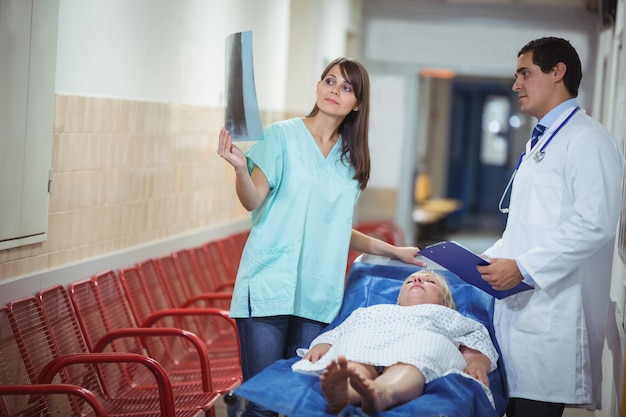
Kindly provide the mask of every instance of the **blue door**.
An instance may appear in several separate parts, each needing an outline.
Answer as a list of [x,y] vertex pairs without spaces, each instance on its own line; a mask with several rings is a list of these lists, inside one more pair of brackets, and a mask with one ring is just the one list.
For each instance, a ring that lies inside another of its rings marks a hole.
[[498,209],[500,199],[517,161],[512,144],[512,130],[520,125],[513,110],[517,106],[515,97],[510,88],[510,80],[499,82],[454,81],[453,87],[449,149],[447,193],[449,197],[461,200],[463,208],[449,218],[448,226],[452,228],[462,228],[470,226],[477,220],[495,228],[502,228],[506,219]]

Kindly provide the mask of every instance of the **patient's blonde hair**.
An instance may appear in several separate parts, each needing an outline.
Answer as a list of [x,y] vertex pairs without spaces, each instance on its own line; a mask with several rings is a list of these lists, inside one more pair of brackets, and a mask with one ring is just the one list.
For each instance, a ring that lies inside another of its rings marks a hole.
[[[447,281],[441,275],[434,271],[426,269],[424,269],[413,273],[408,277],[405,280],[403,284],[412,277],[417,276],[424,278],[428,278],[434,281],[437,286],[441,289],[443,298],[443,305],[452,309],[456,309],[455,303]],[[399,294],[398,297],[399,300]]]

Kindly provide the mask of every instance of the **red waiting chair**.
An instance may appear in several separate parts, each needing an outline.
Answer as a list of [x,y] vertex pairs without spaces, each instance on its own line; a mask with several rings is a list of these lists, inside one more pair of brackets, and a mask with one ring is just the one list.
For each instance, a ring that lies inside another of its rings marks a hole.
[[[121,269],[119,276],[129,301],[130,306],[136,321],[142,327],[164,326],[169,327],[179,327],[197,334],[204,342],[207,348],[211,362],[211,376],[214,389],[222,393],[227,393],[237,387],[242,381],[239,340],[235,323],[228,316],[228,311],[212,308],[184,308],[176,307],[171,297],[171,293],[168,289],[166,278],[162,277],[162,273],[154,260],[147,260],[134,267]],[[173,279],[180,280],[176,275]]]
[[226,243],[223,239],[211,241],[201,246],[201,251],[196,250],[196,255],[200,260],[200,252],[205,262],[209,267],[211,272],[212,282],[211,287],[213,291],[220,291],[226,289],[232,289],[236,278],[237,271],[236,267],[231,259]]
[[75,410],[83,410],[91,415],[102,417],[107,415],[103,406],[95,395],[90,391],[83,387],[59,382],[59,377],[49,384],[39,384],[34,366],[26,352],[23,338],[18,334],[14,333],[10,322],[15,320],[7,307],[3,305],[0,309],[0,416],[41,416],[60,415],[67,416],[76,415]]
[[[166,370],[172,382],[174,392],[213,392],[210,370],[210,361],[206,346],[197,336],[178,328],[139,328],[133,318],[120,282],[114,272],[110,270],[99,274],[90,279],[71,284],[69,289],[70,297],[90,351],[99,350],[145,354],[157,360]],[[171,348],[178,346],[178,350]]]
[[[23,338],[25,353],[33,364],[38,382],[44,384],[52,382],[57,378],[63,383],[81,386],[94,393],[110,416],[140,415],[145,416],[195,416],[206,410],[211,414],[215,400],[211,394],[174,395],[167,373],[157,361],[142,355],[127,353],[90,353],[87,348],[67,293],[63,287],[58,286],[41,292],[37,298],[31,297],[9,303],[9,309],[15,319],[12,324],[14,331]],[[75,409],[73,415],[86,415],[82,409]],[[139,385],[135,381],[147,381],[151,379],[151,384]]]
[[212,279],[210,270],[205,268],[205,263],[198,259],[196,255],[195,249],[182,249],[167,257],[163,257],[157,260],[158,267],[168,276],[178,276],[180,280],[177,285],[176,281],[168,280],[168,286],[173,304],[179,307],[188,307],[192,306],[203,307],[212,307],[221,308],[228,311],[230,308],[230,301],[232,297],[232,293],[231,288],[221,287],[221,291],[216,291],[209,288],[208,284]]

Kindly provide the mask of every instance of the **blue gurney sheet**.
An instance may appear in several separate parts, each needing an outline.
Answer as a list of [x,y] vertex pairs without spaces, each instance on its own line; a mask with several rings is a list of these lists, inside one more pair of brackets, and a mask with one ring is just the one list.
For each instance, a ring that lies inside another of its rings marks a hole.
[[[426,385],[423,395],[407,403],[377,414],[382,417],[428,416],[439,417],[492,417],[503,416],[507,405],[506,379],[501,359],[496,370],[489,375],[491,390],[495,405],[495,409],[478,382],[458,374],[449,374],[434,380]],[[291,371],[291,367],[299,358],[278,361],[236,389],[236,394],[286,416],[293,417],[331,417],[320,389],[319,377]],[[327,328],[332,328],[343,321],[355,308],[377,304],[395,304],[398,292],[405,278],[421,268],[407,265],[378,265],[361,262],[355,262],[349,275],[342,307],[338,316]],[[448,282],[459,312],[480,322],[487,328],[499,354],[500,350],[495,339],[493,325],[493,297],[465,282],[448,270],[437,270]],[[338,416],[366,416],[359,408],[348,405]]]

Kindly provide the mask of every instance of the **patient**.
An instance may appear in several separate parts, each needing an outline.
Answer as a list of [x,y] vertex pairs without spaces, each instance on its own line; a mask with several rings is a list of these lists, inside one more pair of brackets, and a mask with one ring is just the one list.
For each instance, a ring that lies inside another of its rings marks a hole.
[[331,413],[336,414],[349,404],[362,407],[364,413],[374,413],[402,404],[420,396],[423,392],[425,384],[438,377],[451,372],[463,372],[483,383],[488,393],[488,373],[495,369],[498,356],[487,330],[482,324],[457,312],[448,285],[442,277],[433,271],[421,270],[409,276],[401,287],[397,304],[382,304],[358,308],[341,324],[314,339],[309,350],[298,349],[298,354],[304,358],[291,366],[294,371],[321,374],[320,379],[321,388]]

